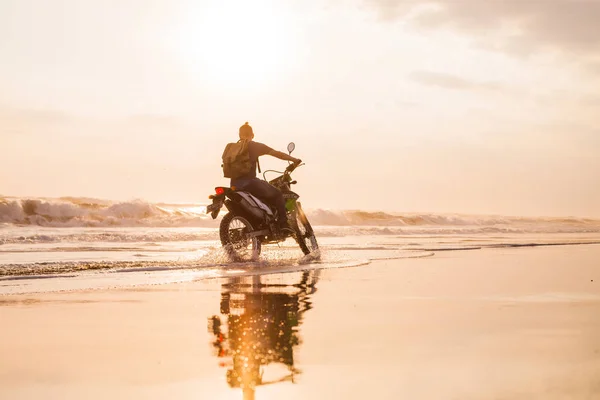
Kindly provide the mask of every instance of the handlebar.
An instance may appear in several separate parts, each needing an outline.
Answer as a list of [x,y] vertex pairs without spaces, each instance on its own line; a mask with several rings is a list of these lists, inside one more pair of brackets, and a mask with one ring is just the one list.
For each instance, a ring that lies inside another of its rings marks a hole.
[[302,164],[302,160],[298,160],[300,161],[291,164],[287,167],[285,171],[286,173],[290,173],[294,171],[296,168]]
[[282,176],[274,179],[279,179],[283,177],[284,176],[289,176],[289,174],[295,170],[298,166],[303,165],[302,161],[300,159],[299,162],[290,164],[284,171],[284,172],[273,170],[267,170],[263,172],[263,177],[265,181],[267,180],[266,175],[267,172],[275,172],[281,174],[282,174]]

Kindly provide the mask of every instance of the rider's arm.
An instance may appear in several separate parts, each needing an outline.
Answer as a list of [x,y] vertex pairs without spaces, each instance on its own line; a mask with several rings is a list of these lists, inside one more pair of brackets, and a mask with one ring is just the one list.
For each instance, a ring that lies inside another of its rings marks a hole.
[[291,161],[289,162],[299,163],[302,161],[285,153],[271,149],[271,151],[267,154],[282,160]]
[[270,155],[279,159],[290,161],[299,164],[301,160],[293,157],[285,153],[277,151],[266,145],[262,143],[256,142],[250,142],[250,145],[253,146],[255,153],[257,157],[264,155]]

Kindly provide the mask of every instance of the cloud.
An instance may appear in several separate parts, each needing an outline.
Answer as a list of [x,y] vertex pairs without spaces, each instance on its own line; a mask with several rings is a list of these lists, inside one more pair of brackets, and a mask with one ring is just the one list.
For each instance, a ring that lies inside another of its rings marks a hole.
[[600,18],[600,1],[590,0],[486,0],[366,0],[368,4],[375,5],[383,20],[406,19],[420,28],[452,28],[485,39],[489,36],[501,37],[494,47],[507,52],[534,52],[546,49],[552,49],[562,52],[587,56],[600,56],[600,36],[598,29]]
[[409,78],[414,81],[423,85],[439,87],[444,89],[461,90],[497,90],[501,88],[501,85],[495,82],[477,82],[465,79],[454,75],[442,73],[426,71],[415,71],[409,74]]
[[70,138],[79,137],[86,140],[93,136],[98,140],[124,140],[128,137],[136,138],[143,137],[145,141],[151,138],[165,140],[176,136],[180,141],[182,136],[190,138],[195,129],[174,116],[154,114],[138,114],[116,119],[85,117],[57,110],[49,109],[21,108],[13,106],[0,104],[0,135],[23,138],[28,136],[31,141],[33,137],[42,138]]
[[41,123],[61,123],[69,120],[69,116],[65,113],[56,110],[44,109],[20,108],[5,106],[0,104],[0,119],[3,123],[15,121],[33,121]]
[[46,130],[55,133],[71,123],[73,121],[72,117],[67,114],[60,111],[45,109],[19,108],[12,107],[0,104],[0,135],[13,136],[19,136],[31,134],[34,132]]

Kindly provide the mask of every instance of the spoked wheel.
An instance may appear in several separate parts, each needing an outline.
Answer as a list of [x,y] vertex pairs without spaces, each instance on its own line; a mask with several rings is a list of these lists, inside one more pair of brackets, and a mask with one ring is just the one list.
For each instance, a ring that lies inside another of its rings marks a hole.
[[297,241],[301,249],[305,255],[318,252],[318,244],[313,230],[305,214],[302,209],[301,205],[298,201],[291,224],[296,234]]
[[261,251],[261,243],[258,238],[249,236],[249,233],[253,231],[253,227],[248,220],[240,216],[228,212],[223,218],[220,225],[220,239],[222,244],[230,258],[235,261],[244,261],[257,260]]

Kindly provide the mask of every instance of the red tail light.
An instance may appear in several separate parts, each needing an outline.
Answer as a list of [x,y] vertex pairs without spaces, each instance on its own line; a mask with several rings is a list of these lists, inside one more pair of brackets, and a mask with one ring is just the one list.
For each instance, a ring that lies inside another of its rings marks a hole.
[[222,187],[216,187],[215,190],[216,194],[219,195],[223,194],[225,191],[226,190]]

